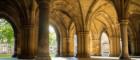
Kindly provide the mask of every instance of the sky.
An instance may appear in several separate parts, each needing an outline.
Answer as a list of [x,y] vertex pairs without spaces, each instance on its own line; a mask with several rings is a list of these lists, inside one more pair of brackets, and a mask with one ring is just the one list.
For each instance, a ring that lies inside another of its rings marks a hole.
[[55,32],[54,28],[50,25],[49,26],[49,32]]

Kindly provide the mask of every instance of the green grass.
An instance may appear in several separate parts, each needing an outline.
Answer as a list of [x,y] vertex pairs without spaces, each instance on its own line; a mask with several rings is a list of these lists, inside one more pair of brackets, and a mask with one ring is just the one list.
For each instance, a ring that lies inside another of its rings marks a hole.
[[0,54],[0,58],[11,58],[11,54]]

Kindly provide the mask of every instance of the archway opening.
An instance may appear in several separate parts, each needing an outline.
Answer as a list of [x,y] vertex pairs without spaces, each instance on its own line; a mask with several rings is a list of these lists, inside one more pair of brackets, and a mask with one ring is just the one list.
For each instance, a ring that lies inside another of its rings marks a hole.
[[103,32],[101,35],[101,56],[105,56],[108,57],[110,53],[109,42],[108,36],[106,32]]
[[78,55],[77,54],[77,36],[78,35],[74,34],[74,56]]
[[14,52],[14,40],[15,40],[13,27],[12,26],[6,19],[2,18],[0,18],[0,58],[11,58]]
[[55,57],[57,54],[57,53],[58,47],[57,49],[58,46],[57,41],[57,37],[56,32],[53,26],[49,25],[49,53],[51,57]]
[[134,50],[135,52],[135,48],[134,43],[135,37],[134,33],[136,33],[132,31],[130,27],[128,30],[128,51],[130,56],[134,56],[135,54]]

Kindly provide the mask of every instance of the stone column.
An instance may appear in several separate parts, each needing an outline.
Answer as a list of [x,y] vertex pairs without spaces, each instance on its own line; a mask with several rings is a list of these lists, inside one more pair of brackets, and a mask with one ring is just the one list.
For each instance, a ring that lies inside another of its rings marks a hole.
[[92,51],[91,55],[94,56],[99,56],[100,54],[99,45],[100,47],[99,42],[99,40],[97,39],[92,39],[92,49],[91,47]]
[[120,24],[121,34],[122,48],[121,51],[120,60],[130,60],[129,56],[128,47],[128,34],[127,29],[128,25],[127,27],[128,23],[128,20],[124,19],[125,20],[121,20]]
[[120,43],[120,36],[117,36],[116,39],[116,44],[117,42],[116,47],[117,47],[115,56],[118,56],[116,57],[120,56],[121,49],[120,46],[121,48]]
[[73,57],[74,55],[74,36],[73,34],[73,38],[70,34],[67,38],[68,48],[68,52],[67,56],[69,57]]
[[17,47],[18,47],[17,43],[18,45],[17,41],[18,37],[18,33],[15,32],[14,35],[15,39],[14,46],[14,55],[13,53],[12,57],[17,57]]
[[[97,47],[96,43],[96,39],[92,39],[92,48],[91,46],[92,51],[91,55],[94,56],[96,56],[96,48],[97,50],[96,45]],[[94,43],[94,44],[93,45],[93,43]]]
[[89,31],[81,31],[77,32],[77,37],[78,39],[77,46],[78,44],[77,48],[78,52],[77,50],[77,57],[83,58],[87,58],[90,57],[90,52],[89,49],[90,47],[89,40],[90,42],[89,37]]
[[19,53],[18,50],[20,47],[21,34],[21,32],[15,32],[15,40],[14,44],[15,42],[14,49],[14,53],[12,57],[17,57]]
[[35,44],[34,41],[33,37],[34,39],[34,35],[32,35],[34,31],[33,27],[34,29],[33,25],[23,25],[22,28],[22,32],[20,44],[20,48],[17,49],[19,53],[18,56],[19,59],[33,59],[35,57],[35,53],[34,55],[35,52],[34,49],[35,51],[34,47]]
[[92,38],[92,44],[93,48],[92,46],[93,51],[92,52],[92,56],[101,56],[101,48],[100,50],[101,44],[100,45],[101,42],[98,36],[100,35],[96,33],[92,33],[94,36],[94,38]]
[[68,52],[67,54],[68,51],[68,47],[67,40],[67,36],[63,36],[62,38],[62,42],[61,47],[62,45],[61,52],[61,57],[67,57]]
[[48,19],[49,11],[49,4],[50,0],[39,0],[39,31],[38,44],[37,55],[36,60],[50,60],[49,51],[49,34],[48,30],[49,18]]
[[71,50],[73,50],[73,47],[71,47],[71,44],[74,44],[70,41],[72,41],[72,39],[68,34],[67,36],[63,36],[62,46],[62,50],[61,57],[71,57],[73,53],[71,53]]
[[113,35],[109,37],[110,43],[109,45],[111,46],[110,49],[110,55],[108,56],[113,57],[118,57],[120,54],[120,38],[119,38],[115,35]]

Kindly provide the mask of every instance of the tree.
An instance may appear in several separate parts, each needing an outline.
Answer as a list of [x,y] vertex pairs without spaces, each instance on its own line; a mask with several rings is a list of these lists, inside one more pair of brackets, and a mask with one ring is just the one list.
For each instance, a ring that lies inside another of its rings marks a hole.
[[0,42],[2,43],[6,43],[10,44],[10,47],[13,47],[14,38],[14,34],[13,29],[10,23],[8,22],[4,19],[0,19]]
[[56,37],[56,33],[54,32],[49,32],[49,49],[51,57],[52,56],[54,56],[58,53],[56,53],[57,49],[57,44]]

